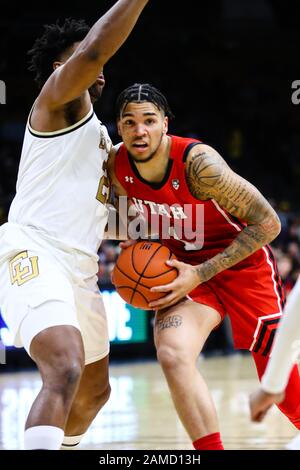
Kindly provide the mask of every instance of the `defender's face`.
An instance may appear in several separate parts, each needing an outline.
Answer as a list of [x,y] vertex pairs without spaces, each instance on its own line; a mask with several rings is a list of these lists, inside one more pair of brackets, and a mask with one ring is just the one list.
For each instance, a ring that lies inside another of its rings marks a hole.
[[[92,103],[96,102],[101,96],[105,85],[105,80],[103,72],[103,69],[99,71],[99,74],[95,82],[91,86],[88,90],[89,92]],[[72,55],[74,53],[81,43],[82,42],[75,42],[71,47],[66,50],[62,56],[62,60],[54,62],[53,67],[55,69],[59,66],[64,64]]]
[[123,110],[118,122],[118,131],[126,148],[134,160],[139,163],[148,161],[152,158],[159,148],[163,137],[167,132],[168,128],[168,118],[164,116],[163,112],[158,109],[153,103],[148,102],[136,103],[132,102],[127,104]]
[[99,99],[100,99],[101,95],[102,95],[103,89],[105,85],[105,80],[104,75],[102,70],[101,72],[97,78],[95,83],[88,89],[92,103],[93,103]]

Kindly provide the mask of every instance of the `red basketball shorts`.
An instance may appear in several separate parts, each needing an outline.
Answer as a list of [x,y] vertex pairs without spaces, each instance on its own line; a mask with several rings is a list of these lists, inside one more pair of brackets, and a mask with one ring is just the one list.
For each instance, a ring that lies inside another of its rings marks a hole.
[[275,258],[270,248],[266,246],[239,264],[215,276],[207,282],[200,285],[187,296],[193,301],[210,306],[219,312],[223,319],[226,314],[230,317],[233,333],[234,346],[238,349],[248,349],[266,356],[269,354],[278,323],[282,314],[282,310],[284,303],[284,294],[280,278],[278,274]]

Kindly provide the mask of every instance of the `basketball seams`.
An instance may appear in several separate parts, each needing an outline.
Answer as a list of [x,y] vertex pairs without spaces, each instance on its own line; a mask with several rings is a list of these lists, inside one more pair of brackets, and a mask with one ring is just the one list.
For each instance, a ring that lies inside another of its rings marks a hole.
[[[116,271],[115,274],[118,279],[119,285],[115,284],[117,289],[125,301],[129,304],[134,305],[135,303],[141,308],[148,310],[149,308],[148,304],[151,300],[157,300],[164,295],[158,297],[154,294],[151,294],[151,286],[163,284],[167,284],[175,279],[178,274],[176,267],[168,267],[163,264],[168,260],[177,259],[170,249],[161,243],[151,241],[148,246],[143,247],[146,241],[141,241],[128,248],[130,251],[116,262],[115,267]],[[156,259],[159,260],[159,265],[156,264]],[[144,275],[148,269],[149,275]],[[160,249],[164,250],[159,253]]]
[[[157,275],[152,276],[148,276],[144,274],[142,276],[143,278],[148,279],[154,279],[158,277],[162,276],[172,271],[177,271],[177,269],[173,267],[173,269],[171,266],[171,268]],[[171,252],[169,248],[162,244],[161,245],[157,250],[158,252],[159,248],[164,247],[169,251],[169,259],[167,260],[171,260],[172,256],[173,258],[173,253]],[[147,265],[146,265],[144,270],[143,272],[147,269]],[[138,271],[134,268],[136,272]],[[154,255],[156,253],[155,251]]]
[[[122,274],[126,277],[131,281],[134,283],[138,282],[137,281],[131,277],[121,269],[117,263],[116,262],[115,268],[117,268],[121,274]],[[149,287],[145,285],[140,282],[141,283],[139,283],[142,287],[147,288]],[[122,287],[124,287],[123,285]]]
[[[135,292],[137,293],[143,297],[146,303],[148,303],[148,300],[144,294],[139,291]],[[134,288],[127,286],[118,286],[118,289],[122,289],[127,288],[125,289],[133,290]],[[142,285],[141,283],[140,285]]]
[[[140,283],[140,281],[143,276],[143,274],[147,268],[149,264],[153,258],[159,251],[163,246],[161,243],[160,245],[154,252],[150,257],[147,262],[139,278],[136,283],[136,285],[134,289],[134,291],[131,297],[131,303],[133,300],[133,298],[137,290],[137,288]],[[133,254],[134,252],[135,247],[136,249],[137,244],[135,244],[131,252],[132,265],[135,271],[139,274],[134,264]]]
[[[173,271],[177,271],[177,269],[175,268],[171,268],[157,275],[149,276],[143,275],[142,277],[146,279],[154,279],[164,275]],[[142,284],[140,283],[140,285],[144,285]]]

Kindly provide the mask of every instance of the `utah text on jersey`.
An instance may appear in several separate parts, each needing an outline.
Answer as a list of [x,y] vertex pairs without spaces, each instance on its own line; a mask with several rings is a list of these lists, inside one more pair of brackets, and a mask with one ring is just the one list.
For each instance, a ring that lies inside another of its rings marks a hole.
[[161,239],[165,240],[172,238],[183,241],[193,242],[194,249],[202,249],[204,242],[204,206],[200,204],[198,205],[187,204],[181,205],[176,203],[172,205],[156,203],[152,201],[139,199],[133,197],[132,200],[139,215],[143,216],[151,233],[159,233]]

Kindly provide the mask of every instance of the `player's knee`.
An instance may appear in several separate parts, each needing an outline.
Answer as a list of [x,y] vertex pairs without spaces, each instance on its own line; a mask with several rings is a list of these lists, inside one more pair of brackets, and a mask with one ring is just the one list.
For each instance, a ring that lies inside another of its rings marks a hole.
[[72,387],[77,385],[80,380],[83,370],[82,364],[79,361],[75,360],[73,361],[68,363],[63,366],[59,372],[60,378],[60,379],[64,378],[63,382],[64,382],[66,386],[71,388]]
[[44,385],[57,391],[70,392],[77,387],[83,372],[84,366],[84,359],[79,355],[64,351],[57,352],[50,358],[47,364],[39,365]]
[[174,369],[185,365],[189,362],[187,357],[185,353],[181,350],[168,345],[162,345],[157,347],[157,358],[161,366],[165,369],[170,369],[174,370]]

